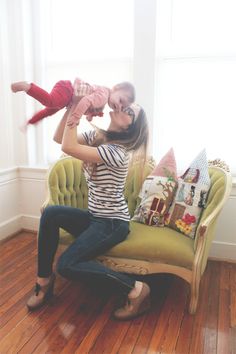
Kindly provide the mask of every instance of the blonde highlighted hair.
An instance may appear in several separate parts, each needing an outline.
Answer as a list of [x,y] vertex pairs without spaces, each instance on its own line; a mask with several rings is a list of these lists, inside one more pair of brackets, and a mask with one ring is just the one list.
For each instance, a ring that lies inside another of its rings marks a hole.
[[141,161],[146,162],[147,152],[148,146],[149,132],[147,118],[144,110],[141,107],[139,114],[135,120],[125,131],[119,132],[108,130],[104,130],[96,128],[96,136],[92,145],[93,146],[98,146],[102,144],[106,144],[111,143],[122,145],[126,147],[127,151],[131,152],[132,156],[132,161],[137,160]]

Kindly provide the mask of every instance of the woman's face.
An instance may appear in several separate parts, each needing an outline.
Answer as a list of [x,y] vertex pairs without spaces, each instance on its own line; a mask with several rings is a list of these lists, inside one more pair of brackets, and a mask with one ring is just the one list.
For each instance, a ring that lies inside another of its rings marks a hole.
[[133,118],[128,113],[121,111],[111,111],[110,114],[111,122],[109,128],[109,130],[112,130],[120,132],[128,129],[133,120]]

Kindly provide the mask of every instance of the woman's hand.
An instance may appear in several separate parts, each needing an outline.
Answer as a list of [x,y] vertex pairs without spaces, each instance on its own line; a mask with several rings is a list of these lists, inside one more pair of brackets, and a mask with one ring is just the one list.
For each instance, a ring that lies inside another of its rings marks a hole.
[[67,120],[67,126],[70,126],[68,127],[73,128],[80,124],[79,123],[81,117],[80,115],[76,113],[76,108],[77,104],[76,103],[72,103],[72,104],[69,108],[69,112]]
[[88,146],[87,145],[84,139],[80,139],[78,140],[77,133],[77,129],[76,125],[74,126],[68,124],[68,122],[70,122],[71,115],[73,114],[73,106],[72,106],[68,113],[67,117],[67,121],[65,123],[64,131],[62,141],[62,151],[67,154],[83,161],[98,163],[98,162],[102,162],[102,159],[96,147]]

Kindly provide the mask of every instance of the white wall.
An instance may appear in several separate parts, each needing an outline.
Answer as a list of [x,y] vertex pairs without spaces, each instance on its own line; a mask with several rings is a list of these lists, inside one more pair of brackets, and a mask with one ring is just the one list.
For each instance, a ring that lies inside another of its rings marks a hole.
[[13,95],[10,89],[11,80],[21,80],[24,76],[26,64],[24,60],[23,50],[24,44],[24,38],[22,34],[23,22],[21,14],[21,5],[24,0],[13,0],[9,1],[5,0],[1,0],[0,3],[0,78],[1,85],[0,106],[0,130],[1,134],[0,143],[0,170],[13,167],[27,163],[26,137],[17,129],[25,116],[25,106],[24,99],[19,95],[14,102],[18,104],[13,105],[12,102]]
[[0,172],[0,178],[0,212],[0,239],[4,238],[8,235],[17,232],[21,227],[20,213],[19,202],[20,186],[18,176],[18,168],[12,168]]
[[0,218],[0,240],[1,240],[17,232],[22,229],[35,230],[35,232],[38,228],[40,214],[40,208],[46,197],[46,185],[45,181],[46,177],[46,172],[45,168],[33,168],[23,167],[19,168],[14,168],[8,169],[0,171],[0,211],[1,209]]

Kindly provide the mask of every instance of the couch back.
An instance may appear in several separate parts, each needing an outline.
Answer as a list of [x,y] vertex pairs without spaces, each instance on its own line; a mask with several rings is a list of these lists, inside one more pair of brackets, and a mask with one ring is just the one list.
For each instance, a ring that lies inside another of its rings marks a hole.
[[[87,184],[82,169],[82,161],[71,157],[64,157],[56,162],[51,168],[48,173],[48,177],[47,179],[49,195],[47,203],[53,205],[63,205],[81,208],[87,208],[88,200],[88,195]],[[153,168],[155,163],[151,157],[141,169],[140,167],[140,163],[135,163],[130,166],[125,187],[125,196],[131,216],[132,216],[139,200],[138,195],[143,181]]]
[[[81,208],[87,208],[88,200],[88,195],[87,184],[82,169],[82,162],[76,158],[68,157],[64,157],[56,162],[49,171],[47,180],[49,196],[44,205],[64,205]],[[207,205],[203,212],[200,223],[208,221],[210,215],[215,214],[213,218],[211,218],[211,225],[212,231],[214,230],[217,216],[229,195],[232,183],[230,174],[222,169],[214,166],[210,166],[209,170],[211,181],[211,187],[208,198]],[[132,217],[135,209],[140,201],[138,196],[143,182],[147,175],[151,172],[154,167],[155,162],[151,157],[144,166],[140,166],[140,161],[130,166],[124,192],[131,217]],[[195,243],[194,247],[196,248],[197,238],[196,236],[194,243]],[[210,243],[205,247],[210,247]],[[214,232],[212,232],[212,237],[213,239]]]

